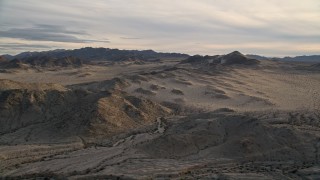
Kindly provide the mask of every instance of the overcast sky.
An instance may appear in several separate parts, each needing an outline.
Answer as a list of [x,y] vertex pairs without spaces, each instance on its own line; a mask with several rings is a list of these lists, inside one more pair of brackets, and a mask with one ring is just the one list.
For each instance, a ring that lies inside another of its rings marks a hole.
[[37,51],[57,49],[72,49],[90,46],[95,47],[104,47],[126,49],[151,49],[164,52],[179,52],[193,54],[224,54],[236,50],[246,53],[270,56],[286,56],[320,54],[320,0],[314,0],[56,0],[52,1],[36,0],[0,0],[0,54],[14,54],[24,51]]

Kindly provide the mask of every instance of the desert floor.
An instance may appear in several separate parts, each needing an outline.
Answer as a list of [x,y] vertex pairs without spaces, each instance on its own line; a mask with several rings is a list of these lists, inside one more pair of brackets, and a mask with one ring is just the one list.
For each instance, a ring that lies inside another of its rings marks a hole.
[[139,64],[116,64],[100,66],[86,65],[80,68],[15,70],[5,73],[0,73],[0,78],[25,83],[53,83],[62,85],[67,89],[79,84],[97,82],[120,78],[128,84],[120,90],[134,96],[148,99],[174,110],[170,115],[159,117],[152,123],[98,142],[75,136],[60,142],[40,143],[36,141],[24,142],[20,140],[31,134],[32,129],[27,127],[18,131],[2,134],[0,140],[0,176],[18,178],[50,177],[76,179],[179,179],[302,179],[306,178],[313,179],[320,178],[320,71],[307,69],[309,65],[271,61],[262,61],[259,66],[238,66],[198,67],[173,61],[161,61],[163,62]]

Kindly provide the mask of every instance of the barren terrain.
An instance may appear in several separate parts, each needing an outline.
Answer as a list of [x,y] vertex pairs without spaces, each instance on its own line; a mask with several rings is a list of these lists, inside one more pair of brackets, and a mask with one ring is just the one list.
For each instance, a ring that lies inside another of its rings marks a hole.
[[315,65],[307,63],[285,62],[266,60],[259,61],[246,58],[237,51],[226,56],[212,57],[197,57],[197,61],[191,58],[184,60],[164,59],[155,62],[133,63],[129,62],[94,64],[85,64],[80,67],[48,67],[4,69],[0,76],[0,176],[6,178],[20,178],[51,177],[58,179],[215,179],[320,179],[320,69]]

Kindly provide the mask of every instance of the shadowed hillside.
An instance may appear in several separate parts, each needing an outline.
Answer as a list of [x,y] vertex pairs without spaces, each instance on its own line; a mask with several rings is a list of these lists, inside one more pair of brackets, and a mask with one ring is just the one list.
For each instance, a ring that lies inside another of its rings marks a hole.
[[88,89],[77,89],[71,90],[55,84],[25,84],[12,81],[0,80],[0,97],[2,100],[0,104],[0,131],[2,135],[0,138],[0,142],[5,143],[52,142],[67,141],[74,137],[81,136],[87,137],[108,136],[134,128],[147,125],[153,123],[157,117],[169,114],[170,110],[158,104],[145,99],[141,99],[127,94],[119,90],[123,85],[113,80],[104,82],[106,88],[102,91],[99,87]]

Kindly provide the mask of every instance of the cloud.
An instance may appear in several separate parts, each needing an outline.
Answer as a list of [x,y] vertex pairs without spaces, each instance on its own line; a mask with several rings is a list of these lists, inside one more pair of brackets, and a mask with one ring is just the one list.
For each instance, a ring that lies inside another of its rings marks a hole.
[[[63,48],[79,48],[85,46],[102,47],[108,43],[108,47],[128,49],[151,49],[170,52],[175,51],[189,53],[214,54],[212,53],[223,54],[232,49],[243,49],[249,53],[259,53],[272,56],[277,55],[287,55],[299,53],[310,54],[320,54],[320,48],[317,43],[320,39],[320,0],[303,1],[299,0],[261,0],[257,1],[247,0],[164,0],[159,1],[153,0],[94,0],[90,1],[82,0],[57,0],[53,1],[27,0],[22,1],[0,0],[0,43],[9,43],[13,38],[17,43],[32,44],[41,44]],[[288,45],[287,47],[278,47],[279,42]],[[9,52],[7,51],[0,51],[0,54]],[[247,43],[250,47],[243,48]]]
[[[6,52],[6,54],[17,54],[17,52],[28,51],[41,51],[50,50],[55,48],[59,48],[60,47],[49,45],[38,44],[34,44],[16,43],[0,43],[0,51]],[[3,54],[5,54],[4,52]]]
[[9,43],[5,44],[0,44],[0,47],[3,48],[14,48],[12,49],[19,48],[17,49],[26,48],[33,48],[37,49],[41,48],[39,49],[51,48],[51,46],[43,45],[31,44],[15,43]]
[[83,39],[76,36],[79,35],[87,35],[89,34],[84,31],[75,31],[69,30],[62,26],[53,25],[41,24],[37,24],[32,27],[26,28],[11,28],[7,30],[0,30],[0,37],[7,38],[22,39],[26,40],[39,41],[65,42],[76,43],[99,42],[110,42],[107,40],[101,40]]

